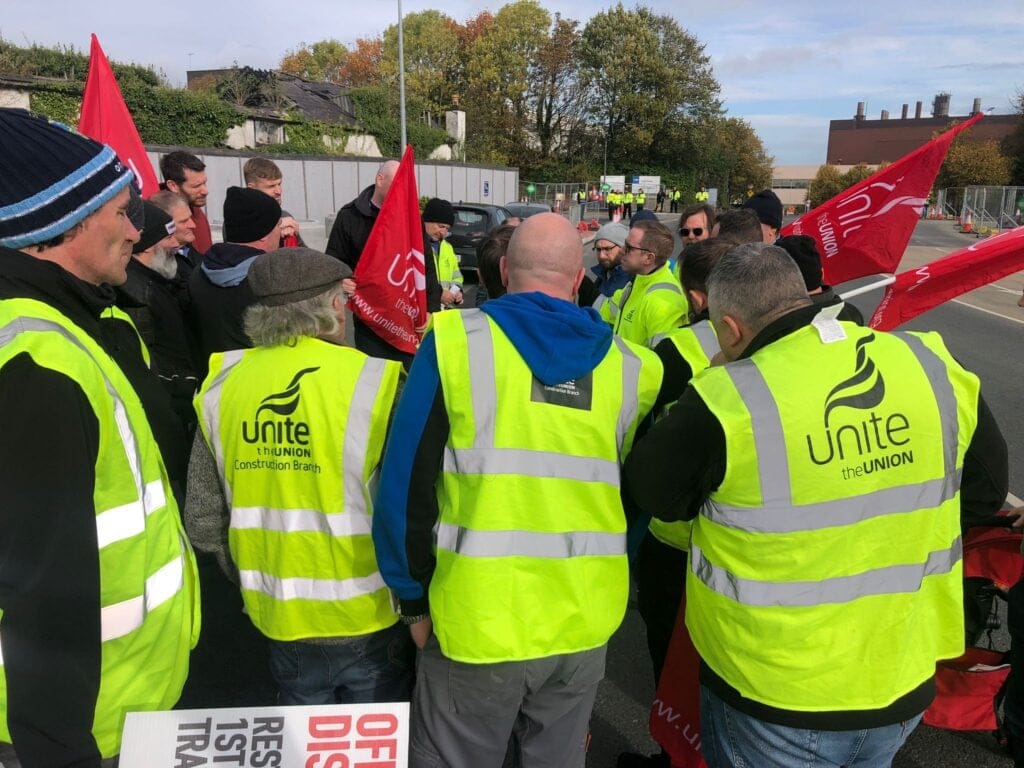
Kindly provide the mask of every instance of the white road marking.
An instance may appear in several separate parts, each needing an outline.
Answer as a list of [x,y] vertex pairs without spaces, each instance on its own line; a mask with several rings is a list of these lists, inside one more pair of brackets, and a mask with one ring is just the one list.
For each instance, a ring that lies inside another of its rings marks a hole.
[[976,306],[960,299],[952,299],[951,302],[988,314],[1004,319],[1020,324],[1024,324],[1024,319],[1017,317],[1007,315],[991,310]]

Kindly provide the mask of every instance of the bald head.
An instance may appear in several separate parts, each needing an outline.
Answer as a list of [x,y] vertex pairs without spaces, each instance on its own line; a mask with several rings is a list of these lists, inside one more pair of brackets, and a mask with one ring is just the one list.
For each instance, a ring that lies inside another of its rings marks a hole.
[[502,277],[510,294],[537,291],[558,298],[572,300],[575,296],[584,273],[582,244],[578,232],[566,218],[554,213],[544,213],[527,218],[516,229],[511,239],[508,250],[502,262]]
[[373,197],[374,204],[380,207],[386,196],[399,167],[399,162],[395,160],[389,160],[380,165],[375,178],[375,187]]

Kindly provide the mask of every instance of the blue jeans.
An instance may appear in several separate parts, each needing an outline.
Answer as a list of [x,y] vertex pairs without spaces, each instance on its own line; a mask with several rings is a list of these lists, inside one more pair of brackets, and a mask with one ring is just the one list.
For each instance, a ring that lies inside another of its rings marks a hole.
[[849,731],[808,730],[769,723],[747,715],[731,707],[706,687],[701,686],[701,750],[708,768],[851,768],[878,768],[890,765],[896,753],[919,723],[922,715],[901,723],[877,728]]
[[271,641],[271,671],[279,687],[278,703],[284,705],[303,705],[392,702],[409,701],[413,680],[414,647],[407,627],[399,622],[391,627],[339,644],[318,644],[307,642]]

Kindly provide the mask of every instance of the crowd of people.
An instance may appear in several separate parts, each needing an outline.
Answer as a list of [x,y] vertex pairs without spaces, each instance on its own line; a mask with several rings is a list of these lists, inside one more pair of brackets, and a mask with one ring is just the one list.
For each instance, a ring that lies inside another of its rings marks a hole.
[[[478,270],[487,301],[467,308],[458,260],[444,239],[456,215],[449,201],[431,199],[423,209],[429,318],[416,355],[396,350],[356,320],[354,349],[346,345],[346,301],[359,287],[353,274],[399,165],[391,160],[337,217],[324,254],[304,247],[297,222],[280,208],[282,173],[268,158],[253,158],[223,201],[223,242],[211,242],[205,165],[181,150],[162,156],[163,191],[143,201],[112,149],[19,110],[0,109],[0,427],[8,437],[0,450],[0,763],[7,766],[115,766],[126,711],[225,705],[190,691],[189,658],[200,653],[229,666],[245,631],[282,705],[411,701],[411,766],[582,766],[609,639],[623,620],[633,571],[655,679],[661,672],[680,605],[700,659],[702,750],[708,766],[888,765],[933,698],[935,664],[964,650],[961,539],[965,525],[998,512],[1007,494],[1007,447],[971,373],[955,361],[937,334],[875,332],[825,284],[813,239],[781,236],[782,205],[770,191],[750,195],[741,208],[717,213],[704,197],[678,211],[679,255],[671,232],[650,209],[600,227],[591,245],[598,264],[587,274],[579,232],[557,213],[503,224],[479,245]],[[234,615],[199,609],[226,583],[238,601]],[[621,767],[669,765],[669,757],[625,753]]]

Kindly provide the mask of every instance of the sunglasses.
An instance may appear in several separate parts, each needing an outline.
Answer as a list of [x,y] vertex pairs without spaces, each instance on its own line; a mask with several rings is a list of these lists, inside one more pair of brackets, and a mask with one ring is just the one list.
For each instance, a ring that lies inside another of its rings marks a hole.
[[680,235],[684,237],[688,236],[692,232],[695,237],[700,237],[704,232],[704,228],[700,227],[696,227],[692,229],[685,227],[681,227],[679,230]]

